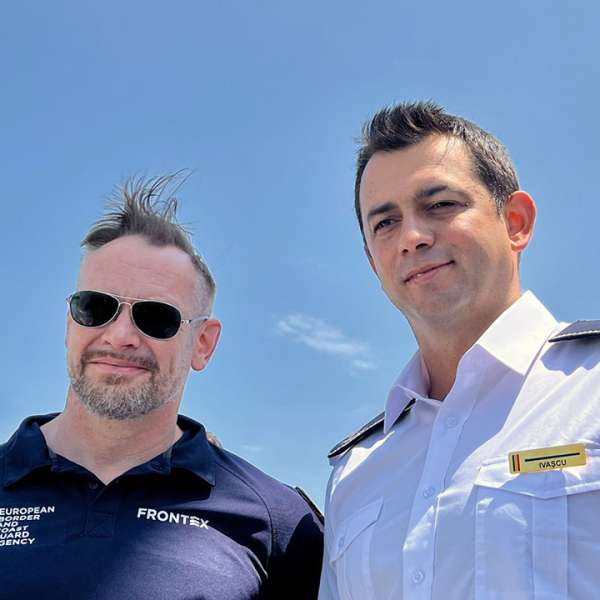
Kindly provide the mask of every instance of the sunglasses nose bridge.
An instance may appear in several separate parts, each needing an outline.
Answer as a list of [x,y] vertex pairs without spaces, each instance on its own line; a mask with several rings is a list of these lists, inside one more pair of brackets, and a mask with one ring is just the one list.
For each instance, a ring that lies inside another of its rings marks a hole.
[[129,319],[132,325],[137,328],[137,326],[133,317],[133,306],[136,302],[130,302],[124,301],[119,299],[117,308],[113,317],[110,322],[114,322],[118,320],[122,311],[122,306],[126,304],[129,308]]

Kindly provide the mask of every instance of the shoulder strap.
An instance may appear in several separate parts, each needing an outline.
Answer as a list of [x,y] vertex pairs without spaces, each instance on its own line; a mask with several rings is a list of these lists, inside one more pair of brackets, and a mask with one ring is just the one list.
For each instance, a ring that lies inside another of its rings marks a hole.
[[[381,413],[374,418],[358,430],[347,437],[332,448],[328,454],[328,458],[330,459],[342,454],[355,445],[379,430],[383,429],[385,413]],[[410,410],[415,401],[413,398],[403,410],[396,422],[402,419]]]
[[600,320],[588,321],[580,320],[571,324],[549,339],[549,342],[558,342],[582,339],[587,339],[595,337],[600,337]]
[[294,489],[303,499],[308,505],[311,509],[314,514],[321,524],[324,525],[324,515],[317,506],[303,489],[297,486]]

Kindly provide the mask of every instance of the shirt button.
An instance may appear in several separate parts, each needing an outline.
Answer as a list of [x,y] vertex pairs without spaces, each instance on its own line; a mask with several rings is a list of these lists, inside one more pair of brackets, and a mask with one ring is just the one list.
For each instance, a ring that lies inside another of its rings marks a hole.
[[419,584],[423,582],[425,578],[425,574],[421,569],[417,569],[419,570],[414,571],[412,576],[412,580],[414,584]]
[[458,423],[458,421],[457,417],[453,416],[447,416],[445,420],[445,424],[447,428],[454,428]]
[[89,481],[88,483],[88,487],[93,490],[97,489],[99,485],[98,482],[94,481]]
[[433,486],[430,486],[424,489],[422,494],[424,498],[430,498],[434,495],[436,490],[435,489]]
[[338,544],[338,548],[340,551],[343,547],[345,541],[345,537],[343,536],[339,539]]

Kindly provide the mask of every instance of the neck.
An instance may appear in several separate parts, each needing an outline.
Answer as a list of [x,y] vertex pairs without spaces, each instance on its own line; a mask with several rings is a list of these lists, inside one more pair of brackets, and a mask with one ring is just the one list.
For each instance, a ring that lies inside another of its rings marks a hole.
[[452,339],[448,339],[442,340],[438,338],[433,344],[429,339],[419,335],[417,339],[420,350],[429,375],[430,382],[429,397],[439,400],[444,400],[450,391],[454,383],[459,362],[463,355],[476,340],[477,338],[470,344],[458,344]]
[[177,415],[178,403],[168,403],[149,414],[135,419],[117,420],[100,417],[89,412],[70,388],[65,409],[58,417],[40,427],[48,446],[52,451],[85,468],[106,484],[125,472],[136,466],[144,463],[167,450],[178,440],[182,433],[177,424]]
[[417,327],[411,323],[421,353],[429,374],[430,382],[429,397],[439,400],[444,400],[454,385],[459,362],[466,353],[501,314],[519,297],[517,296],[506,304],[484,315],[480,315],[479,319],[469,319],[465,322],[437,324],[433,327],[421,326]]

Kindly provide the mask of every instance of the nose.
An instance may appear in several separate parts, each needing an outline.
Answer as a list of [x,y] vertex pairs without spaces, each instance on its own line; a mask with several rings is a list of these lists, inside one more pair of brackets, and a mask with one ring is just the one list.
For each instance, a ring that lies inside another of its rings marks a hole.
[[133,322],[131,314],[131,306],[123,302],[119,309],[119,313],[116,318],[102,329],[102,334],[101,338],[104,343],[116,349],[131,348],[136,348],[140,346],[141,340],[141,334]]
[[432,247],[434,243],[434,233],[430,225],[420,218],[414,216],[412,217],[405,217],[402,223],[402,228],[401,235],[399,239],[400,249],[403,254],[407,254],[413,252]]

